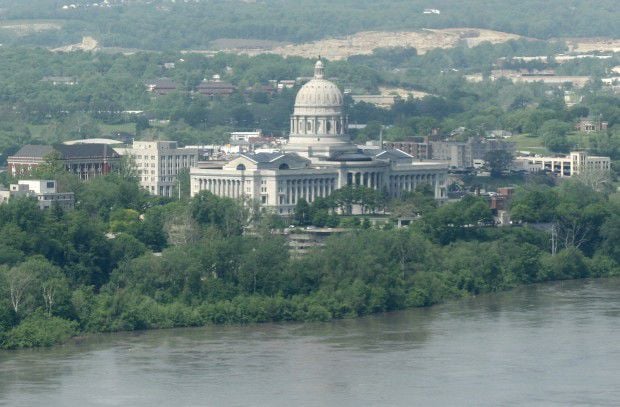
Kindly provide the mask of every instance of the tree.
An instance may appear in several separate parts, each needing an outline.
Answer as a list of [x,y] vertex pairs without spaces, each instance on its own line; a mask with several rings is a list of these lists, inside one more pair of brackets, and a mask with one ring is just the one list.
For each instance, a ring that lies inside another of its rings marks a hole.
[[437,202],[434,197],[435,195],[434,191],[431,185],[424,182],[423,184],[417,185],[415,190],[404,192],[399,198],[395,199],[390,202],[390,210],[394,215],[399,217],[406,216],[413,216],[422,215],[434,210],[437,206]]
[[26,299],[30,294],[36,279],[35,275],[29,268],[27,263],[23,263],[20,265],[9,268],[5,267],[0,270],[3,274],[8,287],[10,302],[13,310],[18,316]]
[[48,316],[52,315],[53,308],[57,305],[59,296],[68,295],[69,289],[68,281],[59,268],[49,265],[48,265],[39,271],[39,278],[41,286],[41,292],[44,302],[46,312]]
[[61,127],[57,131],[56,136],[58,140],[95,138],[101,134],[101,131],[97,122],[87,114],[83,113],[74,113],[73,115],[66,119]]
[[238,235],[242,233],[247,216],[246,210],[241,206],[240,202],[234,200],[230,198],[216,196],[210,192],[205,190],[196,195],[190,202],[190,212],[192,217],[202,226],[213,226],[217,228],[227,236]]
[[527,222],[550,222],[554,220],[556,215],[556,209],[559,203],[559,198],[555,190],[545,185],[530,185],[518,189],[514,195],[510,206],[512,219],[516,221]]
[[556,119],[545,121],[539,129],[538,132],[542,137],[546,147],[555,152],[561,152],[565,153],[569,151],[571,147],[571,145],[566,136],[571,128],[570,124],[561,121]]
[[167,235],[168,241],[171,245],[183,245],[197,242],[200,237],[200,232],[195,219],[193,219],[187,208],[183,207],[184,208],[179,208],[169,215],[164,225],[164,229]]
[[303,197],[298,199],[294,209],[294,218],[296,222],[300,225],[306,225],[310,223],[311,219],[311,208],[307,201]]
[[500,177],[509,167],[512,162],[513,158],[512,154],[505,150],[492,150],[485,153],[484,159],[490,171],[492,177]]
[[180,198],[186,199],[190,197],[191,190],[190,185],[190,178],[189,169],[186,168],[179,170],[176,177],[175,190],[180,195],[179,199]]

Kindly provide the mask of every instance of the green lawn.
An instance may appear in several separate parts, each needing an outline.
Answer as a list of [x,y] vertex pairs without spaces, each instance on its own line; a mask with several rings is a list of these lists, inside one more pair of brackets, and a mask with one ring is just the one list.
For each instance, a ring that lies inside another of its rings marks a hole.
[[[517,134],[506,140],[516,143],[516,151],[529,151],[538,154],[548,154],[551,152],[544,147],[541,137],[532,137],[528,134]],[[586,149],[590,146],[589,139],[592,135],[582,133],[574,132],[567,135],[568,140],[575,146],[575,149]]]
[[533,153],[542,154],[547,154],[549,151],[544,147],[541,137],[533,137],[528,134],[518,134],[511,137],[506,141],[508,141],[516,143],[516,151],[528,151]]
[[523,185],[526,181],[526,176],[516,174],[497,178],[478,176],[472,176],[464,177],[463,180],[465,183],[465,188],[470,189],[477,186],[486,191],[495,191],[501,187],[513,187]]

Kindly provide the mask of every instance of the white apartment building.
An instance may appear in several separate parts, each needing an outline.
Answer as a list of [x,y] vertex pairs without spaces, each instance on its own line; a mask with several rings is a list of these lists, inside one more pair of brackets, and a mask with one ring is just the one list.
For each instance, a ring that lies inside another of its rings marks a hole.
[[569,155],[561,157],[529,156],[523,156],[517,157],[514,161],[514,165],[515,169],[524,170],[529,172],[548,171],[560,177],[569,177],[585,173],[589,171],[597,171],[605,173],[609,173],[611,169],[611,162],[610,157],[593,156],[589,156],[583,151],[571,152]]
[[176,195],[176,182],[179,171],[195,166],[198,161],[198,148],[184,148],[178,147],[177,141],[134,141],[132,148],[126,149],[125,152],[132,160],[135,166],[140,185],[151,194],[170,197]]
[[0,203],[5,203],[14,197],[32,197],[36,199],[40,209],[49,209],[55,204],[59,205],[62,209],[73,209],[75,205],[75,198],[73,192],[57,192],[57,184],[55,180],[19,180],[17,184],[11,184],[9,190],[0,190]]

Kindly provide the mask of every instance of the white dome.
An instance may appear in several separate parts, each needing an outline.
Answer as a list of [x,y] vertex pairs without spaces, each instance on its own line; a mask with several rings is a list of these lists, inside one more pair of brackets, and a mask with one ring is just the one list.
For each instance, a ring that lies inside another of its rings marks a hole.
[[343,96],[340,90],[334,83],[323,78],[323,64],[319,59],[315,66],[315,73],[314,78],[305,84],[299,91],[296,97],[295,103],[295,107],[314,108],[341,108],[343,104]]
[[323,64],[320,60],[316,62],[314,77],[300,89],[296,97],[293,114],[291,116],[291,130],[286,150],[300,154],[306,157],[329,157],[339,153],[356,151],[356,146],[350,142],[350,139],[346,133],[346,119],[343,114],[343,96],[339,88],[333,83],[325,79]]

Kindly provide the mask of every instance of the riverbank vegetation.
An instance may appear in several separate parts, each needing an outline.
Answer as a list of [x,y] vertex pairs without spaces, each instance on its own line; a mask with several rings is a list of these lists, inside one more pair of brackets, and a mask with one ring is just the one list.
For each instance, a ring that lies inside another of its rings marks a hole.
[[[43,213],[31,199],[14,200],[0,207],[0,345],[4,348],[44,346],[63,341],[75,334],[216,324],[276,321],[320,321],[435,304],[449,299],[508,289],[519,285],[543,281],[616,275],[620,272],[620,253],[617,248],[620,228],[620,195],[597,192],[579,182],[568,181],[555,188],[535,183],[525,185],[516,193],[512,205],[513,218],[524,224],[504,227],[490,227],[491,213],[483,199],[475,196],[439,207],[427,199],[423,189],[398,203],[418,212],[422,217],[406,229],[395,229],[392,224],[372,226],[369,222],[349,223],[349,232],[330,238],[324,246],[303,257],[290,257],[284,235],[273,232],[278,220],[270,215],[251,214],[240,202],[216,197],[205,191],[192,199],[173,201],[145,196],[134,180],[111,175],[82,184],[77,191],[78,209],[66,213],[57,208]],[[316,214],[333,204],[305,208]],[[298,223],[312,223],[312,218],[297,214]],[[328,213],[328,219],[340,219]]]

